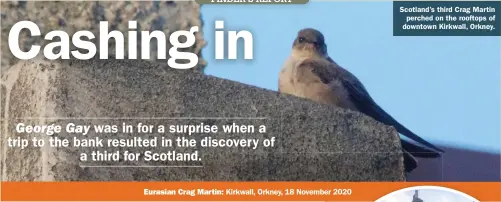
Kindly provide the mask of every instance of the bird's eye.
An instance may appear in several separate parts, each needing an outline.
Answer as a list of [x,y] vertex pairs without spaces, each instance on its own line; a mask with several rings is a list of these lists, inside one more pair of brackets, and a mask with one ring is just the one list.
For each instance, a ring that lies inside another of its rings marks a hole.
[[304,42],[305,40],[305,38],[303,37],[299,37],[298,41],[300,42]]

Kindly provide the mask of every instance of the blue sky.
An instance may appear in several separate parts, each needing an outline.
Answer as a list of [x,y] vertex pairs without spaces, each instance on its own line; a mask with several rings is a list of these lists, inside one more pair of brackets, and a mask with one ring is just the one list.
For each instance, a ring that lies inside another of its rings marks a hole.
[[[325,35],[329,54],[336,62],[356,75],[364,84],[375,100],[389,113],[406,126],[422,137],[436,144],[449,145],[484,151],[499,153],[501,144],[500,133],[500,90],[501,44],[500,37],[392,37],[392,2],[311,2],[305,5],[203,5],[201,10],[204,21],[204,37],[209,42],[203,50],[203,56],[208,61],[207,74],[277,91],[278,74],[283,63],[289,54],[293,40],[298,30],[308,27],[318,29]],[[243,60],[243,51],[239,50],[238,60],[214,60],[214,24],[215,20],[225,20],[225,30],[249,30],[254,36],[254,60]]]
[[[438,189],[419,189],[419,198],[426,202],[468,202],[477,201],[469,196],[465,196],[451,191],[442,190]],[[415,190],[398,191],[384,197],[378,200],[377,202],[411,202],[415,191]]]

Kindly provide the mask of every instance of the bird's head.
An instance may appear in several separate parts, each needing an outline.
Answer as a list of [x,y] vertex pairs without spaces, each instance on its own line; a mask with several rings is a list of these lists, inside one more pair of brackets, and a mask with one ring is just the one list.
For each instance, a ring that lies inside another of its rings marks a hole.
[[293,47],[293,51],[300,52],[304,54],[312,54],[317,55],[323,57],[328,57],[327,50],[327,46],[326,46],[323,34],[319,31],[315,29],[310,28],[306,28],[299,31],[295,40],[294,39]]

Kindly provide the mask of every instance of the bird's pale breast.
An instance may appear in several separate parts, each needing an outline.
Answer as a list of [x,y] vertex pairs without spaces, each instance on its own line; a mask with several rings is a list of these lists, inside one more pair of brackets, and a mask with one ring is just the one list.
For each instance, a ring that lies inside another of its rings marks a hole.
[[295,77],[294,66],[295,68],[297,61],[292,57],[288,57],[290,58],[287,58],[283,65],[279,75],[279,92],[285,93],[288,94],[295,95],[294,81]]
[[308,57],[298,57],[290,56],[285,62],[280,73],[279,82],[279,90],[280,92],[312,100],[324,104],[333,105],[344,108],[352,109],[356,109],[349,97],[349,92],[344,87],[340,81],[333,78],[328,84],[323,83],[311,70],[311,68],[307,69],[298,69],[299,65],[304,60],[308,59]]

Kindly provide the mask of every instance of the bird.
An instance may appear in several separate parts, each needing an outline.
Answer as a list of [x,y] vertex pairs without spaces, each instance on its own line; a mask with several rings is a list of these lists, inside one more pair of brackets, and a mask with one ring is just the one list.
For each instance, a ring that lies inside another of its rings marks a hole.
[[353,74],[339,65],[329,56],[324,36],[321,32],[313,28],[306,28],[300,30],[293,42],[291,52],[288,58],[284,62],[279,74],[278,87],[278,92],[295,96],[311,100],[323,104],[335,106],[362,113],[386,125],[393,126],[398,132],[421,145],[417,145],[407,140],[400,138],[404,160],[404,169],[408,173],[417,168],[418,160],[414,157],[427,158],[436,158],[441,156],[444,151],[420,137],[400,123],[380,107],[371,96],[361,81]]

